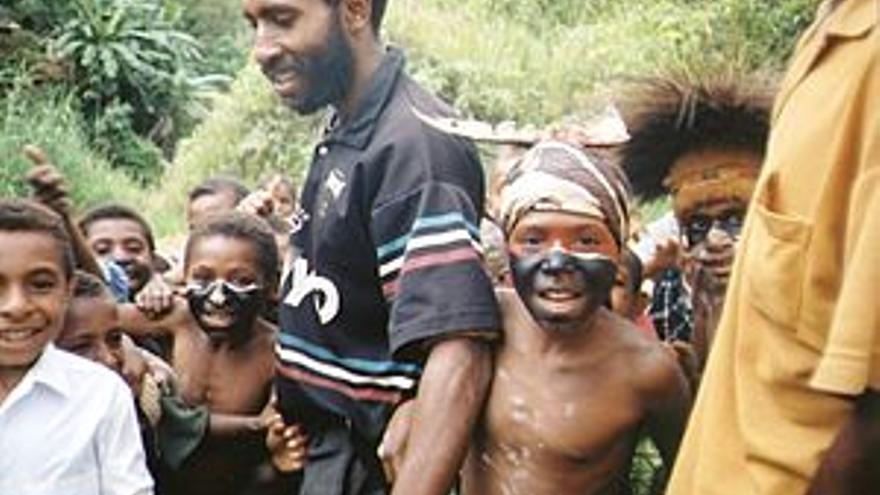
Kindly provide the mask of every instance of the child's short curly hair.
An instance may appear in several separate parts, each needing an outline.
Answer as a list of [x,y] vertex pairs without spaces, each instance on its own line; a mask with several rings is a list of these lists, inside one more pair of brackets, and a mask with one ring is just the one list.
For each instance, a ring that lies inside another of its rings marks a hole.
[[61,217],[47,207],[33,201],[18,199],[0,199],[0,232],[6,232],[19,233],[23,232],[42,233],[52,237],[57,243],[61,267],[68,280],[72,278],[75,267],[75,260],[70,236]]
[[279,256],[278,249],[272,229],[264,219],[251,214],[235,211],[212,215],[197,226],[190,235],[187,241],[184,257],[184,266],[186,270],[190,265],[190,256],[194,245],[200,240],[208,237],[217,236],[243,240],[252,243],[257,253],[258,265],[258,270],[267,288],[277,285],[279,274]]

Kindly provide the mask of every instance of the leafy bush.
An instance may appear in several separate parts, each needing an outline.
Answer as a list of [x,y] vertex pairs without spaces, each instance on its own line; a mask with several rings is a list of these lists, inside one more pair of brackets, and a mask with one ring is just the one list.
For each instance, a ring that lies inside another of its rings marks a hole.
[[126,172],[143,184],[151,183],[161,175],[163,160],[162,151],[156,144],[138,135],[133,128],[133,115],[135,111],[130,105],[116,101],[105,108],[92,127],[92,145],[110,159],[113,164],[124,165]]
[[[22,28],[18,30],[35,40],[40,53],[38,61],[26,56],[19,43],[11,57],[0,63],[0,88],[14,83],[10,78],[23,74],[38,86],[47,82],[69,86],[78,97],[78,105],[84,117],[82,122],[92,143],[108,156],[116,166],[124,167],[142,181],[161,175],[165,155],[170,158],[180,137],[189,133],[196,123],[208,113],[206,93],[215,91],[229,82],[231,78],[221,75],[204,75],[206,67],[200,42],[182,30],[184,9],[171,0],[78,0],[62,1],[12,0],[10,15]],[[51,78],[44,77],[48,68]]]
[[204,57],[200,65],[202,73],[236,75],[244,66],[248,57],[251,38],[250,28],[244,20],[240,0],[175,0],[183,3],[181,22],[185,30],[198,39],[204,47]]
[[191,68],[201,57],[200,45],[192,36],[176,28],[177,19],[169,17],[159,0],[74,0],[69,18],[59,29],[50,46],[55,56],[72,64],[75,78],[74,83],[82,102],[87,120],[101,118],[108,108],[127,107],[131,109],[130,120],[133,131],[144,136],[154,134],[164,119],[172,118],[182,102],[176,99],[191,91],[193,76]]

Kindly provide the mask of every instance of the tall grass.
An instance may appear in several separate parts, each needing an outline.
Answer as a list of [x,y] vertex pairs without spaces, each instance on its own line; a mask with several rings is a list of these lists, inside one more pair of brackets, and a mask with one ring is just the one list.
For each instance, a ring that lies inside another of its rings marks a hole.
[[42,91],[26,91],[15,89],[0,98],[0,197],[24,196],[30,193],[23,178],[31,165],[21,154],[22,147],[28,143],[42,147],[66,176],[70,185],[72,198],[76,206],[83,208],[111,199],[128,202],[140,208],[144,208],[144,194],[129,176],[117,169],[112,168],[108,160],[95,152],[84,134],[80,114],[75,106],[79,103],[70,95],[58,90]]

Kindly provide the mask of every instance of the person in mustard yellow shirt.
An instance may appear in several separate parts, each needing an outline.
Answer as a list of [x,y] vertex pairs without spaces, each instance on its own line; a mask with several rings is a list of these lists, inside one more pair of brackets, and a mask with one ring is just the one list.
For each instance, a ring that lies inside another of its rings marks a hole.
[[723,312],[700,391],[669,486],[668,494],[737,495],[865,494],[880,491],[880,327],[880,77],[880,0],[844,0],[824,3],[813,26],[804,34],[776,100],[766,158],[746,221]]

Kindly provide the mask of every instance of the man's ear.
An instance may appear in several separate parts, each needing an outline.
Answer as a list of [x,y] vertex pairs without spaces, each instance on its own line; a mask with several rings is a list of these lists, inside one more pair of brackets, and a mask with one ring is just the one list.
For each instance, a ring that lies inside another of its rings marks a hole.
[[341,19],[348,32],[353,35],[361,34],[366,30],[372,31],[371,17],[372,15],[372,0],[341,0]]

